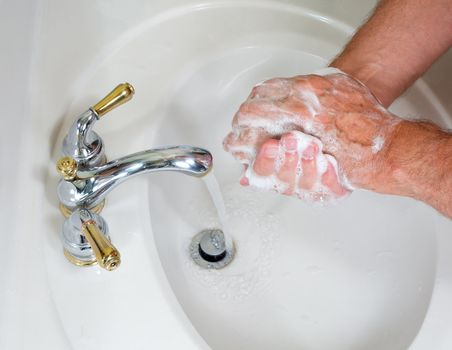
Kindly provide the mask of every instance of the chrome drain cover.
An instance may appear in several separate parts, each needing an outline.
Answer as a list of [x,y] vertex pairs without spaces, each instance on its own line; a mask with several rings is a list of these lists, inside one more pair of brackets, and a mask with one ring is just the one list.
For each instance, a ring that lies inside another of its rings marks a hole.
[[220,269],[228,265],[233,259],[235,252],[235,248],[232,239],[225,236],[225,235],[221,229],[206,229],[194,236],[190,245],[190,256],[196,264],[204,268],[211,269]]

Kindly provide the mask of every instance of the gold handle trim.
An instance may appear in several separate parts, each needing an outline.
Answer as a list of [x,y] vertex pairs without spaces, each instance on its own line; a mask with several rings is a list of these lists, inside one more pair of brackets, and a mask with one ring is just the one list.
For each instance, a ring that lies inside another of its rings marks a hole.
[[63,251],[65,256],[69,262],[77,266],[85,267],[86,266],[91,266],[97,264],[97,262],[96,260],[88,261],[81,260],[75,257],[64,248]]
[[73,158],[66,156],[59,159],[56,164],[56,168],[58,172],[64,179],[64,180],[71,181],[75,179],[77,173],[78,167],[77,163]]
[[135,91],[132,85],[128,83],[122,83],[117,86],[106,96],[100,101],[91,108],[100,117],[101,117],[112,110],[130,100],[133,96]]
[[82,224],[82,232],[85,236],[92,248],[97,261],[100,266],[105,269],[109,271],[113,271],[120,265],[121,261],[119,252],[112,244],[103,234],[98,227],[94,220],[88,220]]

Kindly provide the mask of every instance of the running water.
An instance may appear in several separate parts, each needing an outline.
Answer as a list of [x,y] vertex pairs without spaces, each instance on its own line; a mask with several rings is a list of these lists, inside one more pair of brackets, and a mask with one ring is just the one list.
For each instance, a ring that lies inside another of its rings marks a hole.
[[[198,196],[193,197],[187,206],[187,215],[193,223],[197,230],[202,228],[213,229],[223,229],[219,219],[221,210],[216,210],[213,201],[214,197],[219,200],[218,206],[226,207],[226,217],[221,218],[226,225],[225,238],[229,240],[226,244],[233,244],[235,252],[233,261],[224,269],[206,268],[193,263],[193,255],[183,254],[187,259],[184,267],[191,278],[200,295],[206,295],[225,302],[240,303],[265,291],[271,284],[276,253],[279,249],[279,238],[281,233],[289,230],[274,212],[275,202],[274,196],[264,192],[251,192],[239,185],[238,181],[231,182],[221,186],[220,192],[214,176],[210,175],[207,179],[214,189],[208,189],[212,196],[212,200],[207,199],[205,191],[199,191]],[[189,246],[192,241],[192,237],[187,235],[184,247]]]
[[215,177],[212,169],[207,175],[202,178],[206,186],[215,207],[218,215],[220,224],[225,237],[225,241],[227,245],[232,244],[232,236],[230,230],[228,229],[226,209],[225,204],[220,187],[219,186],[218,182]]

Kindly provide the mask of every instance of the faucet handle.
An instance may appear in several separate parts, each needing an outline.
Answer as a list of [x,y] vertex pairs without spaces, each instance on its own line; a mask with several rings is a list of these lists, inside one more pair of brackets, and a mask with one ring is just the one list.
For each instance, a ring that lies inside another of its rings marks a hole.
[[109,271],[115,270],[120,265],[121,261],[119,252],[110,241],[108,233],[108,227],[105,221],[100,215],[96,214],[85,208],[79,208],[73,212],[69,218],[67,218],[63,226],[62,236],[65,256],[70,262],[79,266],[85,266],[97,263],[103,268]]
[[99,118],[115,108],[129,101],[133,96],[135,91],[132,85],[126,82],[127,83],[122,83],[116,86],[112,91],[96,104],[91,108],[97,115]]
[[62,148],[62,154],[74,158],[80,168],[88,169],[106,163],[106,159],[103,142],[99,135],[91,129],[100,117],[117,107],[131,99],[134,93],[134,88],[128,83],[122,83],[117,86],[106,96],[103,99],[80,115],[73,123],[63,141]]
[[99,228],[95,221],[93,219],[89,219],[82,224],[81,230],[91,247],[98,263],[101,267],[109,271],[113,271],[119,266],[121,262],[120,257],[120,253],[106,237]]

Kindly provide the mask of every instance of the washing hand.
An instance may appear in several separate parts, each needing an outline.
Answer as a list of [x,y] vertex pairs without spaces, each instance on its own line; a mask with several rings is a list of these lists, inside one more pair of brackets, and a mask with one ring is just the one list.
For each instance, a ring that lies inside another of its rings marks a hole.
[[[288,79],[273,79],[255,87],[247,100],[240,108],[233,121],[233,130],[224,141],[225,149],[244,165],[245,171],[241,180],[241,184],[270,189],[302,198],[318,200],[344,196],[352,187],[369,189],[382,193],[407,196],[423,201],[452,219],[452,134],[431,123],[404,120],[393,115],[380,105],[374,95],[387,106],[420,77],[434,61],[450,49],[452,42],[452,8],[449,1],[426,0],[424,7],[413,0],[381,0],[373,13],[331,65],[350,75],[340,74],[300,76]],[[368,89],[352,77],[364,83]]]
[[224,139],[224,148],[245,166],[240,184],[265,189],[271,189],[286,195],[292,195],[309,200],[325,200],[344,196],[353,188],[361,188],[381,190],[384,179],[378,174],[382,170],[379,165],[385,158],[385,151],[397,126],[401,119],[391,114],[381,105],[364,85],[347,75],[337,73],[324,76],[312,75],[272,79],[254,87],[248,99],[243,103],[233,119],[232,127],[233,131]]

